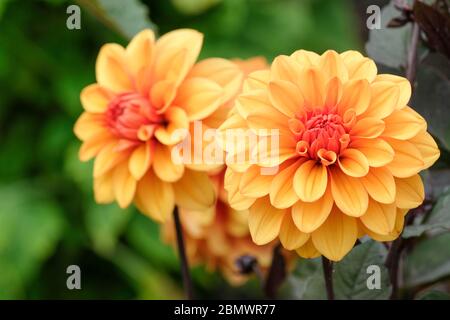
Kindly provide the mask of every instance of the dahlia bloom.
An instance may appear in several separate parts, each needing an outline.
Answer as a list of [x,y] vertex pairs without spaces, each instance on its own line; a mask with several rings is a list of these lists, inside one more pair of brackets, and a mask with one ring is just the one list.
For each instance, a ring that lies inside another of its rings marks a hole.
[[[194,210],[180,206],[179,211],[186,249],[187,256],[190,264],[194,265],[203,264],[210,270],[219,270],[231,284],[236,285],[242,284],[248,277],[240,274],[235,261],[243,255],[250,255],[256,258],[261,271],[265,273],[270,266],[275,242],[263,246],[259,246],[253,243],[249,231],[247,219],[249,210],[235,210],[229,206],[227,194],[223,186],[225,168],[224,164],[217,164],[214,168],[210,165],[209,177],[214,186],[217,199],[215,206],[203,211]],[[222,105],[215,113],[203,120],[203,125],[212,128],[218,128],[227,118],[232,109],[234,99],[230,99],[229,103]],[[232,60],[246,76],[253,71],[267,69],[268,65],[265,59],[261,57],[256,57],[244,60],[236,59]],[[172,219],[168,219],[161,227],[162,237],[165,242],[176,246],[175,228]]]
[[[267,150],[246,145],[243,149],[229,150],[228,160],[243,150],[253,156],[245,158],[257,160],[236,164],[230,164],[225,175],[225,187],[230,205],[237,210],[249,209],[249,227],[253,241],[261,246],[278,238],[286,249],[295,250],[300,256],[308,258],[323,255],[334,262],[342,259],[353,247],[357,238],[367,235],[378,241],[389,241],[395,239],[403,229],[404,217],[409,209],[419,206],[424,200],[424,187],[418,172],[431,166],[439,158],[439,149],[428,132],[425,120],[407,105],[411,94],[411,85],[405,78],[387,74],[377,74],[376,63],[353,50],[339,54],[334,51],[327,51],[321,55],[299,49],[290,56],[278,56],[273,62],[270,69],[250,74],[237,101],[234,114],[222,125],[221,130],[238,128],[249,129],[259,136],[259,129],[277,129],[278,148],[276,157],[253,157]],[[275,175],[264,175],[261,170],[265,167],[277,168]]]
[[94,192],[97,203],[109,203],[116,200],[121,208],[127,207],[134,201],[141,211],[158,221],[164,221],[173,210],[175,204],[195,210],[201,210],[213,206],[216,200],[213,186],[206,173],[199,171],[202,167],[192,167],[172,161],[171,153],[174,146],[184,140],[194,120],[204,120],[235,96],[241,85],[242,73],[234,63],[223,59],[209,59],[196,63],[202,44],[202,34],[193,30],[181,29],[165,34],[156,41],[152,30],[145,30],[136,35],[125,49],[117,44],[106,44],[101,48],[96,63],[96,82],[83,89],[80,98],[85,110],[76,123],[74,129],[76,136],[83,142],[79,152],[80,160],[87,161],[94,158]]

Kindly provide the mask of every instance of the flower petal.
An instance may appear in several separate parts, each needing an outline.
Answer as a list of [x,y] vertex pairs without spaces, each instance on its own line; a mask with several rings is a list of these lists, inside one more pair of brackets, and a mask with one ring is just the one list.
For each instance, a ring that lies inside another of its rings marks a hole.
[[168,182],[174,182],[181,178],[184,172],[184,164],[175,164],[172,160],[171,151],[171,147],[159,144],[156,144],[153,160],[153,169],[156,175],[162,180]]
[[294,223],[290,214],[285,214],[281,226],[279,235],[280,241],[284,248],[288,250],[294,250],[300,247],[306,243],[310,237],[310,235],[302,232],[298,229]]
[[371,93],[369,84],[367,80],[363,79],[356,80],[352,80],[345,83],[343,87],[343,93],[338,105],[339,114],[343,115],[347,109],[354,109],[357,115],[361,114],[366,111],[369,105],[370,101],[370,97]]
[[347,67],[348,71],[349,79],[366,79],[369,83],[373,81],[377,74],[377,68],[375,62],[371,59],[367,58],[363,56],[358,51],[350,50],[340,54],[342,58]]
[[202,210],[214,206],[216,201],[216,196],[213,184],[206,173],[190,170],[186,170],[182,178],[174,183],[175,201],[178,206],[185,209],[194,210]]
[[356,149],[349,149],[342,151],[338,158],[338,163],[342,171],[346,174],[353,177],[362,177],[366,175],[369,171],[369,164],[367,159],[362,152]]
[[369,107],[364,114],[365,117],[373,117],[381,119],[385,118],[391,114],[397,107],[398,102],[400,94],[400,90],[398,86],[390,82],[384,81],[373,83],[371,85],[371,99]]
[[421,132],[408,141],[415,145],[420,152],[425,165],[423,169],[427,169],[433,165],[436,162],[440,155],[440,151],[435,141],[431,135],[427,131]]
[[126,49],[126,56],[129,68],[132,73],[136,78],[140,71],[151,66],[152,61],[154,53],[155,40],[155,36],[153,31],[149,29],[145,29],[132,38]]
[[275,239],[279,234],[281,226],[283,219],[287,212],[284,210],[277,209],[271,206],[268,198],[261,198],[256,201],[250,208],[248,221],[251,235],[254,242],[259,245],[263,245],[268,243]]
[[407,105],[410,99],[412,91],[411,85],[409,81],[405,78],[403,77],[390,74],[378,74],[375,79],[374,82],[386,81],[391,82],[396,84],[399,88],[400,93],[397,105],[397,109],[403,108],[403,107]]
[[348,72],[346,67],[340,55],[336,51],[332,50],[326,50],[321,56],[318,64],[320,68],[325,75],[328,80],[335,77],[339,78],[342,82],[346,82],[348,79]]
[[290,82],[282,80],[274,80],[269,83],[269,94],[270,100],[273,106],[288,117],[293,118],[297,112],[303,108],[303,98],[299,90],[295,85]]
[[345,214],[355,217],[359,217],[363,215],[367,209],[368,203],[368,195],[362,183],[359,179],[348,176],[342,172],[339,168],[334,168],[330,170],[331,175],[331,191],[336,204]]
[[133,91],[134,87],[127,67],[124,48],[117,44],[105,44],[100,50],[96,63],[96,78],[99,85],[118,93],[128,92]]
[[358,234],[357,224],[355,219],[344,214],[338,210],[334,209],[324,223],[316,230],[312,234],[312,241],[314,245],[321,254],[333,261],[339,261],[352,249],[356,241]]
[[170,217],[174,209],[175,203],[175,198],[173,189],[171,184],[163,181],[156,176],[153,171],[150,170],[138,183],[136,191],[135,201],[139,210],[150,217],[159,222],[164,222]]
[[294,190],[293,183],[293,177],[297,169],[301,164],[301,160],[299,160],[292,163],[292,162],[286,167],[281,169],[276,175],[271,182],[270,187],[270,201],[273,206],[281,209],[291,207],[294,203],[298,201],[298,197]]
[[294,176],[293,185],[294,183],[294,189],[300,199],[305,202],[312,202],[317,200],[321,198],[325,191],[327,187],[328,180],[328,176],[326,167],[321,164],[313,160],[310,160],[303,163],[297,170]]
[[112,203],[115,198],[113,188],[113,182],[112,178],[113,176],[113,172],[109,172],[94,179],[94,197],[96,202],[100,204],[105,204]]
[[116,145],[118,145],[114,142],[104,146],[100,152],[97,155],[94,162],[94,170],[93,172],[94,178],[98,177],[104,174],[110,170],[125,159],[129,154],[128,152],[122,152],[116,150]]
[[382,204],[370,199],[369,204],[367,211],[360,219],[363,224],[369,229],[374,232],[383,235],[388,235],[394,229],[397,211],[395,203],[387,204]]
[[252,165],[247,171],[242,174],[239,186],[239,192],[243,195],[247,197],[258,198],[264,196],[268,194],[270,190],[270,186],[273,178],[273,176],[267,175],[261,175],[261,168],[256,165]]
[[354,126],[350,131],[350,135],[353,137],[366,138],[375,138],[381,135],[385,129],[385,125],[384,120],[368,117],[358,120]]
[[423,169],[425,165],[422,156],[420,152],[415,145],[407,141],[403,141],[389,138],[384,139],[391,145],[395,152],[393,160],[386,166],[391,172],[394,176],[402,178],[409,177],[417,173]]
[[396,186],[395,181],[392,175],[388,169],[380,167],[382,168],[371,168],[368,174],[364,177],[361,180],[365,188],[370,196],[375,200],[381,203],[389,204],[395,202],[396,192]]
[[128,165],[129,165],[129,170],[133,177],[137,180],[141,179],[149,168],[150,168],[152,157],[154,150],[154,144],[150,141],[142,144],[133,151],[130,157]]
[[417,174],[407,178],[395,178],[396,188],[397,188],[396,197],[396,203],[397,207],[406,209],[410,209],[415,208],[422,204],[424,200],[425,196],[424,186],[420,175]]
[[406,140],[411,138],[415,136],[422,130],[426,129],[426,122],[418,117],[413,113],[408,111],[407,107],[399,110],[395,110],[392,114],[385,118],[384,121],[386,127],[382,135],[385,136],[401,140]]
[[180,108],[171,106],[173,107],[169,107],[165,113],[165,120],[168,124],[164,127],[157,128],[154,134],[158,141],[166,145],[174,145],[180,142],[185,138],[188,133],[189,125],[189,121],[185,111]]
[[325,93],[326,79],[323,73],[319,69],[315,68],[309,68],[302,71],[299,75],[299,87],[304,99],[306,106],[313,108],[320,106],[324,104],[326,94]]
[[364,154],[368,161],[371,167],[381,167],[387,164],[393,160],[394,156],[394,151],[392,147],[388,143],[382,139],[377,138],[375,139],[355,139],[350,143],[350,147],[356,149],[360,151]]
[[131,174],[128,169],[128,162],[124,161],[114,169],[112,178],[113,184],[113,191],[116,199],[118,203],[121,208],[125,208],[129,206],[133,199],[135,194],[136,188],[136,181]]
[[255,202],[255,198],[247,197],[243,196],[239,191],[239,186],[242,173],[234,172],[229,168],[227,168],[225,174],[224,183],[224,187],[227,192],[228,196],[228,202],[230,206],[236,210],[246,210]]
[[237,92],[240,90],[243,78],[243,73],[236,64],[228,60],[220,58],[210,58],[201,61],[195,65],[189,73],[187,78],[206,78],[213,81],[223,88],[224,92],[224,101],[228,101],[240,92]]
[[319,251],[317,250],[312,242],[311,237],[304,245],[296,250],[297,254],[301,257],[307,259],[311,259],[319,257],[321,255]]
[[163,80],[173,81],[176,85],[180,84],[194,64],[200,52],[203,40],[203,35],[198,31],[190,29],[179,29],[166,33],[157,40],[155,47],[154,72],[154,77],[156,82]]
[[300,74],[302,70],[301,66],[293,59],[291,57],[284,55],[278,55],[273,61],[271,65],[270,71],[270,80],[281,80],[288,81],[297,86],[300,82]]
[[108,91],[97,84],[91,84],[83,89],[80,95],[80,99],[84,109],[89,112],[94,113],[101,113],[105,112],[109,103],[111,99],[111,95]]
[[103,131],[105,132],[100,132],[94,136],[84,141],[79,151],[79,157],[80,161],[84,162],[89,160],[96,156],[102,149],[106,145],[110,144],[114,141],[114,137],[107,131]]
[[106,128],[104,126],[104,118],[103,114],[96,114],[87,112],[83,112],[76,122],[74,126],[74,132],[77,137],[78,138],[83,141],[87,140],[91,137],[98,135],[98,134],[106,131]]
[[331,192],[330,187],[328,187],[324,195],[318,200],[314,202],[308,202],[298,201],[292,208],[292,217],[295,224],[299,230],[306,233],[310,233],[312,232],[322,225],[329,215],[333,206],[334,201]]
[[183,82],[180,86],[176,97],[173,104],[179,106],[185,110],[188,117],[189,121],[198,120],[205,118],[214,112],[220,105],[223,101],[224,93],[223,89],[215,82],[204,78],[192,78]]

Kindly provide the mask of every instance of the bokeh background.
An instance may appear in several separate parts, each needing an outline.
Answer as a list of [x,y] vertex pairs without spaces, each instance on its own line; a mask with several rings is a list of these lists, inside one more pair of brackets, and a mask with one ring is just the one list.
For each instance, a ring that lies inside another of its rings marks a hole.
[[[92,163],[80,163],[77,156],[79,144],[71,129],[82,110],[78,95],[83,87],[95,81],[94,68],[96,56],[102,44],[109,42],[126,44],[130,36],[144,27],[151,27],[159,34],[181,27],[192,27],[204,33],[205,37],[201,58],[216,56],[232,58],[245,58],[257,55],[265,56],[269,61],[279,54],[289,54],[300,48],[321,52],[327,49],[342,51],[348,49],[363,50],[368,34],[365,22],[368,2],[383,5],[386,1],[306,0],[163,0],[127,1],[105,0],[89,1],[39,0],[0,0],[0,299],[89,298],[161,299],[182,297],[181,279],[178,260],[172,248],[161,242],[157,225],[131,208],[122,211],[115,205],[96,205],[92,193]],[[192,271],[198,297],[233,298],[262,297],[257,279],[252,279],[242,287],[230,287],[220,275],[208,273],[200,266]],[[67,290],[66,285],[66,267],[76,264],[82,268],[82,290]],[[81,30],[66,29],[67,7],[71,4],[81,5]]]

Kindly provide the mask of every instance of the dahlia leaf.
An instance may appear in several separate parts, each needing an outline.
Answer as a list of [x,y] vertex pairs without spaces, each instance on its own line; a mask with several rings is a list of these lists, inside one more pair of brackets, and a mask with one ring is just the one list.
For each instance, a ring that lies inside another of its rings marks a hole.
[[404,271],[405,286],[409,288],[427,284],[433,283],[450,275],[450,252],[449,248],[450,238],[450,233],[445,233],[424,240],[418,243],[406,257]]

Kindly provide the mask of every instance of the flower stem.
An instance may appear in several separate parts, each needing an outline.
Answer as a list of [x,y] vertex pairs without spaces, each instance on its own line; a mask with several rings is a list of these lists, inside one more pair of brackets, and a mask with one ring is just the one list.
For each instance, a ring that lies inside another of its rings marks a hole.
[[333,262],[326,258],[326,257],[322,256],[322,263],[324,275],[326,289],[327,295],[328,300],[333,300],[335,299],[333,287],[333,274],[332,276],[333,270]]
[[286,263],[284,257],[281,252],[281,245],[279,244],[274,247],[273,251],[273,255],[272,262],[265,284],[264,289],[267,298],[271,299],[275,299],[277,291],[280,286],[284,280],[286,276]]
[[186,255],[182,229],[177,206],[174,208],[173,214],[176,234],[177,244],[180,260],[181,269],[184,289],[186,298],[191,300],[194,298],[193,293],[193,288],[191,278],[190,279],[189,267]]
[[413,87],[413,85],[416,76],[417,56],[418,45],[420,34],[420,30],[419,26],[417,22],[413,22],[413,26],[410,45],[409,48],[407,59],[406,70],[406,77],[410,82]]

